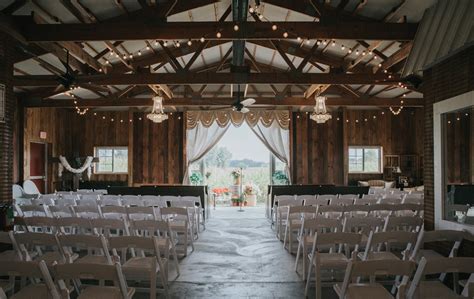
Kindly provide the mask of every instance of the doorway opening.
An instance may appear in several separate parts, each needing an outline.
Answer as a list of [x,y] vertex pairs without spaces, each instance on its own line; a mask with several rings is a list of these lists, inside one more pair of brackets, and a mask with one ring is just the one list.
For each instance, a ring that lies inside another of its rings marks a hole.
[[197,181],[208,186],[211,198],[211,203],[219,207],[235,206],[258,207],[263,207],[268,193],[268,186],[272,184],[288,184],[285,172],[285,164],[275,157],[244,121],[239,127],[231,125],[225,134],[209,152],[201,159],[190,166],[190,182]]

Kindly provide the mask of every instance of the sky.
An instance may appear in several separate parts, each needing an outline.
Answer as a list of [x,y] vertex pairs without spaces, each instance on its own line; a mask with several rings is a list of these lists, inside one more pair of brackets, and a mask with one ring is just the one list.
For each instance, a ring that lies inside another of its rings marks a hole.
[[232,154],[232,160],[250,159],[255,161],[264,162],[269,162],[269,152],[267,149],[251,130],[245,122],[239,127],[235,127],[231,125],[224,136],[222,138],[217,145],[222,147],[225,146]]

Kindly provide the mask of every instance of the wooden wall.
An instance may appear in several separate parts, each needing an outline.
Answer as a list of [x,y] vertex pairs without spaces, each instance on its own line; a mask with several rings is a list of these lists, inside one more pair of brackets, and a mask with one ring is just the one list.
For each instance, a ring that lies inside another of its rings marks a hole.
[[445,127],[446,156],[445,154],[447,180],[449,184],[469,184],[474,183],[472,176],[473,169],[471,169],[474,157],[473,146],[474,142],[473,125],[474,124],[472,114],[474,110],[473,108],[466,116],[465,113],[450,113],[444,123]]
[[[126,146],[129,150],[129,174],[92,174],[91,181],[119,181],[126,182],[130,185],[153,184],[181,184],[184,173],[184,119],[182,113],[173,113],[168,120],[160,124],[155,124],[146,119],[145,113],[124,111],[114,112],[108,111],[90,112],[82,116],[77,114],[74,110],[51,108],[25,108],[24,127],[23,169],[25,178],[29,177],[29,142],[46,142],[51,149],[50,153],[54,157],[61,155],[68,157],[94,155],[94,147],[99,146]],[[50,190],[53,190],[53,184],[57,177],[57,163],[49,163]],[[47,139],[40,139],[40,131],[47,132]]]
[[332,119],[324,124],[318,124],[310,119],[307,113],[293,113],[292,120],[293,157],[292,174],[294,183],[303,184],[331,184],[342,185],[348,183],[355,184],[358,180],[383,179],[383,174],[347,174],[347,158],[348,146],[383,146],[383,155],[390,154],[400,155],[409,154],[423,155],[423,109],[404,109],[397,117],[387,110],[351,110],[343,109],[332,113]]
[[[108,112],[96,112],[96,114],[90,112],[85,115],[80,115],[74,112],[71,120],[72,122],[70,126],[72,133],[72,151],[68,154],[71,156],[94,156],[94,148],[98,146],[122,146],[129,147],[129,126],[133,126],[129,121],[129,111]],[[90,180],[97,181],[128,181],[128,174],[93,174]]]
[[156,124],[146,119],[145,113],[134,113],[133,118],[133,152],[131,155],[133,163],[133,184],[137,185],[144,184],[181,184],[184,174],[184,158],[185,128],[183,113],[174,113],[170,115],[168,120],[160,124]]

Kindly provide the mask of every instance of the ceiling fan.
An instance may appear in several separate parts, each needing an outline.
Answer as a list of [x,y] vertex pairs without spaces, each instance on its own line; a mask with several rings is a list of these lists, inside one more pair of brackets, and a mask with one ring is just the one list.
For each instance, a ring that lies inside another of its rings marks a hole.
[[222,110],[230,108],[232,108],[233,111],[237,111],[243,113],[247,113],[250,111],[248,107],[249,107],[256,103],[256,100],[253,98],[249,98],[242,100],[240,90],[240,85],[238,85],[238,91],[236,94],[236,101],[229,106],[224,107],[220,107],[206,110]]
[[69,64],[69,51],[66,51],[66,63],[61,62],[66,70],[64,74],[57,74],[57,80],[59,84],[55,89],[54,92],[58,92],[58,93],[70,90],[75,87],[79,87],[95,92],[104,92],[109,93],[110,91],[108,88],[90,83],[77,83],[76,78],[77,72],[73,71]]

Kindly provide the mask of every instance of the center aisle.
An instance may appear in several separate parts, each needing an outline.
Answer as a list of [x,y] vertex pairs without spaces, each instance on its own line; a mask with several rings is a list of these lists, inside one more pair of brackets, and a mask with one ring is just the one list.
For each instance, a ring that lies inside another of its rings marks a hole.
[[[294,270],[294,264],[295,258],[282,248],[282,243],[278,241],[273,230],[271,230],[269,221],[264,216],[264,208],[257,207],[245,208],[245,212],[237,212],[238,208],[222,207],[211,211],[211,217],[206,226],[206,230],[200,233],[199,239],[195,243],[195,251],[179,262],[181,274],[176,281],[171,282],[170,293],[173,298],[246,298],[250,297],[259,298],[302,298],[304,293],[304,285]],[[173,279],[172,273],[169,279]]]

